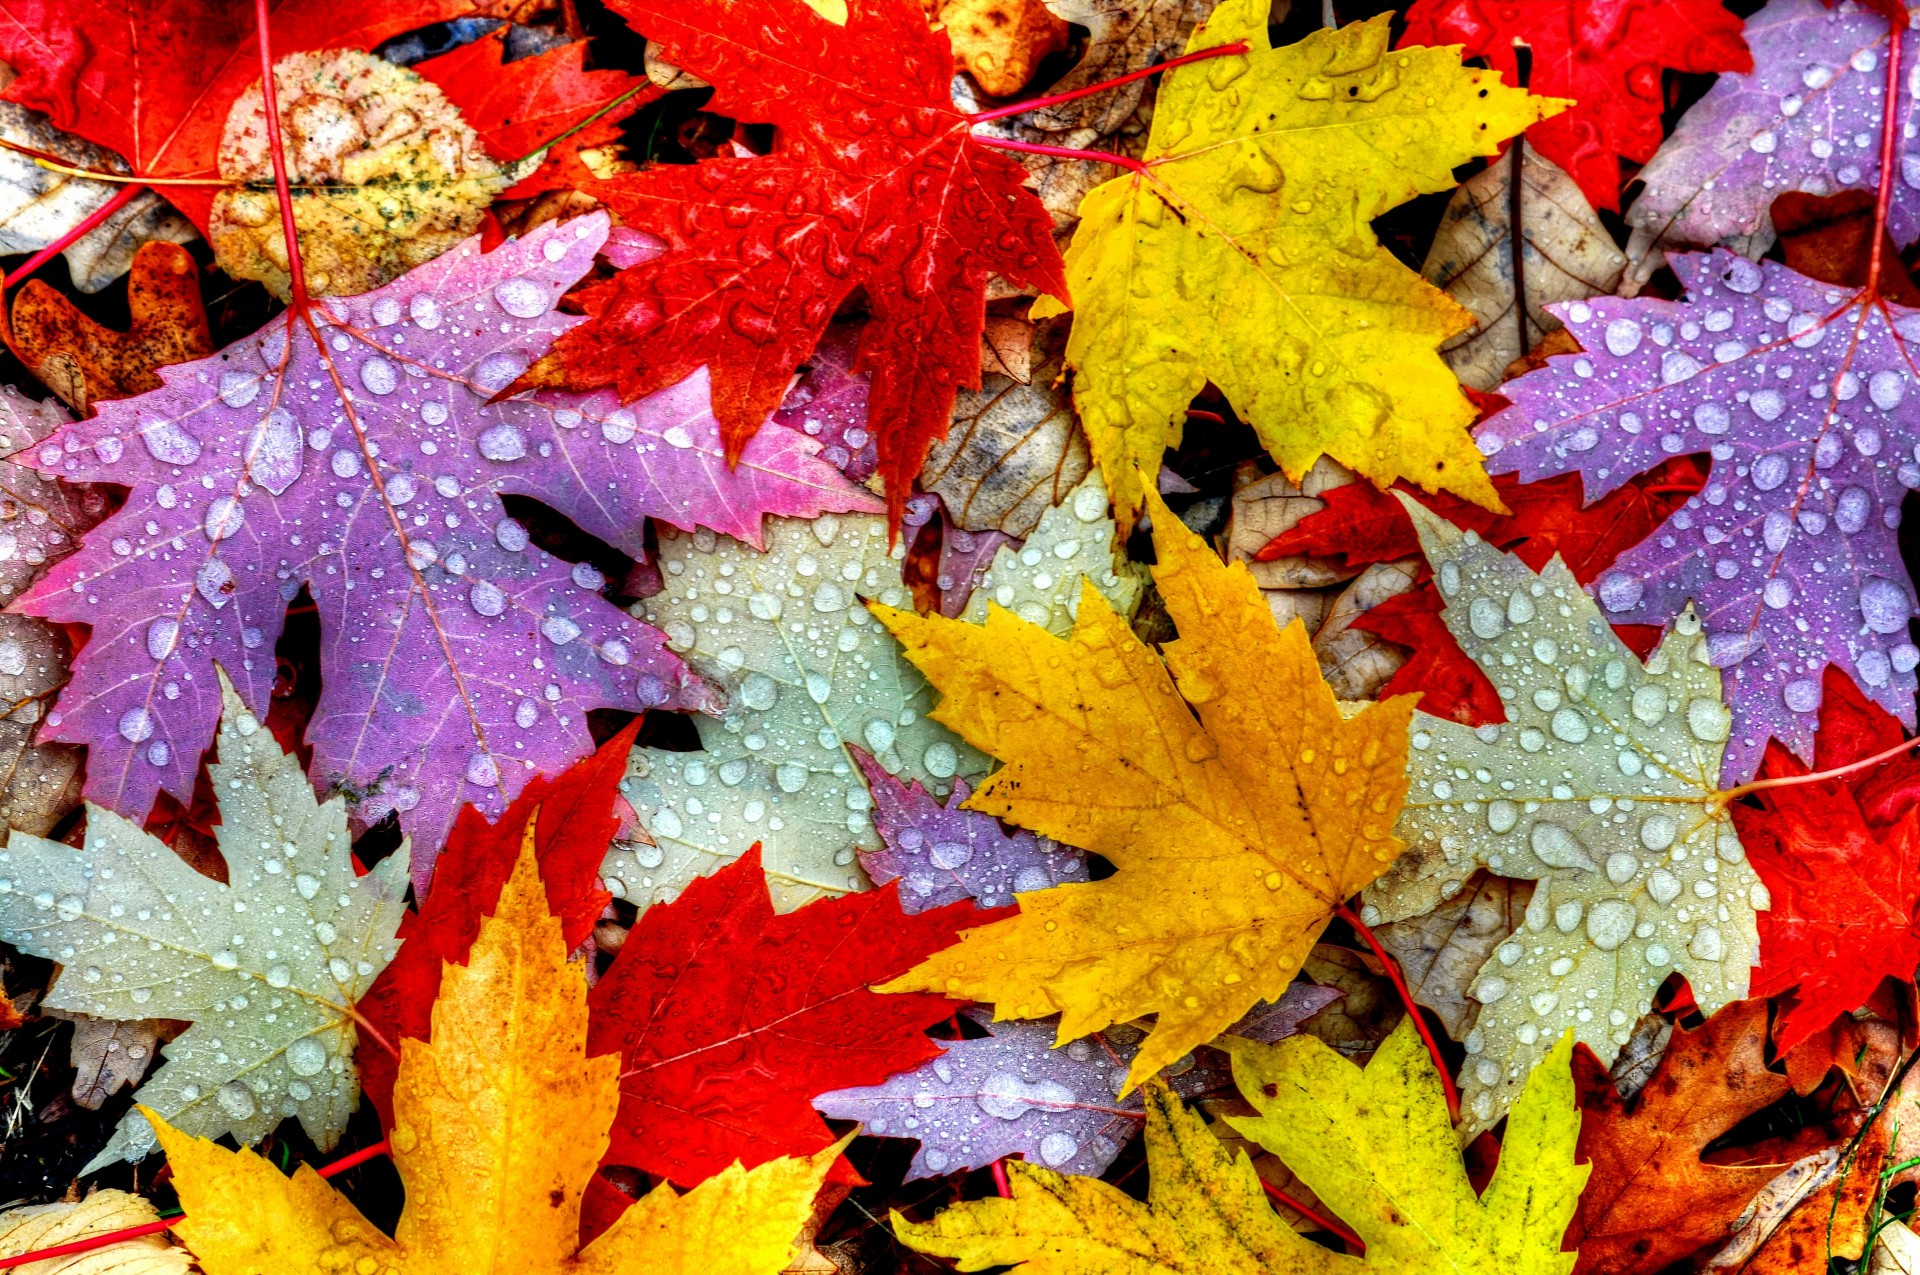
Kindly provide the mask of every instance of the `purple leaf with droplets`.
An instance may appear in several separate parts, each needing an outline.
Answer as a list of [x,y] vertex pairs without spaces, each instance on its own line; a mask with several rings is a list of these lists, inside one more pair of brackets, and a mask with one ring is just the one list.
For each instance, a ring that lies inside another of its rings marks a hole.
[[945,807],[916,781],[903,784],[863,750],[849,746],[865,777],[874,803],[872,820],[885,846],[879,851],[860,853],[861,865],[876,886],[900,879],[900,904],[907,913],[917,913],[968,898],[985,908],[1013,904],[1015,894],[1088,879],[1084,853],[1023,829],[1008,830],[993,816],[960,808],[971,789],[958,777]]
[[[832,1091],[815,1098],[814,1107],[832,1118],[862,1121],[868,1134],[918,1139],[921,1144],[907,1176],[908,1181],[985,1166],[1013,1154],[1064,1173],[1099,1176],[1140,1127],[1144,1109],[1139,1092],[1115,1098],[1143,1034],[1126,1025],[1054,1048],[1058,1018],[992,1023],[984,1012],[967,1013],[991,1033],[988,1037],[948,1042],[942,1056],[878,1085]],[[1296,983],[1274,1004],[1259,1006],[1231,1031],[1271,1043],[1297,1032],[1301,1024],[1343,993],[1330,987]],[[1168,1073],[1172,1088],[1189,1099],[1231,1087],[1230,1073],[1219,1057],[1203,1050],[1185,1067]]]
[[940,515],[942,532],[941,549],[936,572],[936,583],[941,596],[940,613],[950,618],[958,618],[964,613],[972,594],[1002,547],[1019,548],[1022,542],[997,530],[969,531],[958,526],[943,506]]
[[[1918,651],[1907,636],[1915,601],[1895,536],[1903,497],[1920,484],[1918,394],[1908,341],[1920,336],[1920,312],[1880,302],[1862,306],[1851,291],[1721,251],[1671,259],[1690,296],[1685,302],[1601,298],[1552,307],[1585,349],[1501,387],[1513,404],[1476,431],[1491,470],[1517,467],[1524,479],[1577,470],[1591,502],[1674,454],[1707,451],[1714,459],[1707,484],[1650,537],[1626,553],[1592,586],[1610,622],[1667,624],[1690,599],[1699,607],[1733,715],[1721,779],[1730,786],[1752,776],[1770,735],[1810,759],[1823,668],[1836,663],[1911,728]],[[1717,729],[1703,716],[1703,741]]]
[[770,420],[822,442],[824,458],[855,482],[865,482],[877,469],[877,445],[868,427],[869,374],[851,372],[860,334],[860,325],[853,323],[832,323],[808,360],[805,369]]
[[536,498],[621,548],[638,548],[645,514],[758,538],[760,515],[878,507],[819,460],[813,442],[774,427],[762,430],[736,470],[726,466],[698,376],[621,410],[610,398],[555,395],[487,402],[577,320],[554,311],[553,301],[589,268],[608,227],[599,214],[542,228],[482,255],[476,238],[373,293],[316,302],[310,324],[291,314],[209,359],[164,368],[162,389],[113,403],[50,438],[33,455],[44,473],[132,486],[128,503],[15,606],[30,614],[94,626],[48,726],[47,737],[90,745],[87,797],[138,820],[163,788],[185,802],[221,708],[213,662],[224,665],[249,708],[265,716],[286,604],[306,585],[321,615],[323,693],[308,731],[316,786],[347,791],[362,824],[394,811],[413,840],[415,880],[424,882],[458,806],[471,801],[493,817],[536,770],[557,771],[592,750],[585,714],[593,708],[713,708],[712,695],[651,629],[602,599],[599,573],[545,556],[499,503],[507,492]]
[[[1788,190],[1824,194],[1847,188],[1875,189],[1879,180],[1879,152],[1889,44],[1887,19],[1854,2],[1829,7],[1820,0],[1774,0],[1747,21],[1745,35],[1755,63],[1752,73],[1723,74],[1689,111],[1640,175],[1646,187],[1627,215],[1636,242],[1630,253],[1637,261],[1659,246],[1699,247],[1754,234],[1767,226],[1771,200]],[[1920,144],[1903,141],[1888,228],[1902,245],[1920,237]],[[1900,106],[1907,139],[1920,119],[1920,96],[1905,91]],[[1903,66],[1914,67],[1920,54],[1920,32],[1909,32],[1902,50]]]

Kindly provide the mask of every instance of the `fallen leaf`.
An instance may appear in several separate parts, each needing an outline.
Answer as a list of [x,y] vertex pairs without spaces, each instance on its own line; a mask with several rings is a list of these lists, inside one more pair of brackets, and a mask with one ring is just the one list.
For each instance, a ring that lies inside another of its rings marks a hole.
[[1042,0],[939,0],[929,3],[929,15],[944,27],[953,47],[955,69],[970,74],[984,92],[993,97],[1011,96],[1025,87],[1045,58],[1068,47],[1069,25],[1053,14]]
[[[1427,253],[1421,274],[1474,315],[1474,326],[1442,346],[1442,355],[1463,384],[1482,390],[1496,389],[1506,367],[1533,347],[1539,337],[1562,326],[1544,306],[1614,292],[1627,261],[1575,182],[1565,172],[1531,148],[1516,147],[1463,184],[1450,201]],[[1511,233],[1516,213],[1520,224],[1520,261],[1516,263]],[[1513,191],[1516,161],[1522,166],[1519,195]],[[1526,305],[1524,323],[1515,313],[1520,300]]]
[[618,1055],[619,1111],[611,1126],[606,1164],[629,1165],[691,1187],[739,1163],[751,1168],[784,1155],[811,1155],[834,1144],[834,1136],[811,1108],[812,1098],[839,1084],[872,1084],[936,1057],[941,1046],[923,1033],[961,1007],[943,995],[881,996],[869,989],[951,943],[958,928],[995,915],[961,904],[910,914],[902,912],[894,888],[817,901],[784,916],[775,914],[756,852],[749,852],[711,876],[694,880],[675,900],[647,909],[590,995],[589,1056]]
[[1388,831],[1404,790],[1402,741],[1411,701],[1397,700],[1346,719],[1321,679],[1302,626],[1278,631],[1244,566],[1225,566],[1149,491],[1157,563],[1153,576],[1182,637],[1168,648],[1166,667],[1086,585],[1071,636],[1064,639],[995,605],[982,626],[872,607],[943,697],[933,716],[1005,763],[966,804],[1106,858],[1118,871],[1105,881],[1064,885],[1022,896],[1020,916],[966,932],[959,943],[886,986],[890,991],[941,991],[995,1003],[997,1018],[1036,1018],[1060,1012],[1060,1044],[1143,1014],[1159,1013],[1158,1024],[1128,1072],[1129,1087],[1219,1033],[1256,1002],[1281,996],[1337,905],[1384,870],[1401,848]]
[[1416,1002],[1433,1010],[1451,1039],[1464,1040],[1472,1030],[1481,1006],[1466,990],[1498,946],[1521,928],[1534,888],[1531,882],[1479,872],[1470,877],[1461,889],[1427,913],[1376,927],[1375,936],[1399,965]]
[[1572,177],[1594,208],[1617,210],[1623,163],[1644,163],[1653,157],[1662,137],[1663,70],[1702,73],[1750,71],[1757,61],[1742,38],[1742,22],[1717,0],[1633,0],[1596,7],[1581,0],[1536,0],[1518,5],[1498,0],[1417,0],[1408,10],[1402,45],[1462,45],[1467,55],[1483,57],[1511,85],[1521,81],[1518,48],[1529,49],[1529,90],[1573,100],[1567,112],[1528,128],[1527,143]]
[[987,374],[979,391],[962,390],[956,397],[952,430],[930,450],[919,482],[924,489],[939,495],[958,526],[972,532],[998,531],[1019,539],[1030,535],[1047,509],[1063,502],[1091,469],[1091,459],[1062,382],[1066,324],[1057,320],[1038,325],[1035,344],[1041,356],[1026,384],[1002,374]]
[[787,1262],[837,1145],[808,1160],[781,1159],[749,1171],[733,1165],[685,1196],[663,1186],[633,1204],[594,1243],[579,1247],[580,1206],[616,1107],[618,1060],[589,1054],[586,977],[568,958],[559,920],[549,914],[529,832],[492,915],[482,922],[466,965],[447,964],[434,1008],[431,1042],[405,1041],[389,1141],[407,1203],[391,1239],[304,1163],[290,1179],[272,1162],[245,1150],[233,1152],[160,1123],[158,1128],[186,1214],[175,1229],[210,1275],[355,1267],[422,1275],[458,1271],[478,1275],[688,1275],[775,1275]]
[[[1077,407],[1126,529],[1142,504],[1138,471],[1156,472],[1164,449],[1180,442],[1188,404],[1209,380],[1218,384],[1290,477],[1298,479],[1324,452],[1384,486],[1403,476],[1495,507],[1498,502],[1464,429],[1474,415],[1437,348],[1471,322],[1467,313],[1396,262],[1374,238],[1364,219],[1420,194],[1453,188],[1452,165],[1493,152],[1499,140],[1562,106],[1503,88],[1491,72],[1466,70],[1451,51],[1409,50],[1390,56],[1386,16],[1272,50],[1267,37],[1268,0],[1226,0],[1188,42],[1190,52],[1244,40],[1253,50],[1175,69],[1162,77],[1145,169],[1109,181],[1085,197],[1067,268],[1077,313],[1067,349]],[[1066,307],[1044,298],[1030,312],[1037,321]]]
[[1506,723],[1472,728],[1421,712],[1412,725],[1408,798],[1396,830],[1410,849],[1366,894],[1365,922],[1395,921],[1433,910],[1479,869],[1537,882],[1522,929],[1495,950],[1467,991],[1482,1004],[1460,1071],[1465,1128],[1477,1132],[1497,1122],[1552,1039],[1568,1028],[1607,1065],[1671,972],[1684,974],[1704,1013],[1744,997],[1757,951],[1755,915],[1767,902],[1716,789],[1729,724],[1717,670],[1707,665],[1699,620],[1687,610],[1644,666],[1603,623],[1598,609],[1558,557],[1538,572],[1404,498],[1448,606],[1443,618],[1465,652],[1501,686]]
[[[1843,190],[1829,197],[1790,192],[1774,198],[1770,213],[1788,269],[1810,278],[1857,288],[1865,286],[1871,274],[1875,229],[1875,196],[1866,190]],[[1882,255],[1881,293],[1888,299],[1906,306],[1920,306],[1920,286],[1916,286],[1884,226],[1878,232]]]
[[[944,35],[929,30],[919,0],[856,0],[842,28],[794,0],[767,0],[746,24],[721,0],[659,4],[651,0],[616,0],[614,10],[646,30],[673,62],[719,87],[709,108],[737,121],[775,123],[790,140],[768,156],[651,167],[588,189],[625,221],[666,239],[667,252],[577,294],[590,323],[561,338],[525,378],[528,384],[615,385],[628,400],[682,379],[702,363],[709,367],[729,454],[736,456],[785,394],[791,373],[819,340],[832,314],[855,288],[865,287],[869,313],[853,368],[873,375],[871,415],[892,522],[896,523],[930,444],[947,432],[956,389],[979,385],[979,351],[988,273],[1064,296],[1066,287],[1044,209],[1021,186],[1026,170],[970,137],[971,121],[950,99],[951,51]],[[801,260],[757,247],[774,241],[806,243]],[[912,147],[868,139],[897,129],[921,139]],[[685,216],[684,208],[724,206],[728,215]]]
[[[8,1208],[0,1214],[0,1257],[13,1257],[155,1223],[159,1216],[151,1202],[122,1190],[96,1190],[80,1201]],[[188,1275],[198,1269],[186,1249],[173,1247],[164,1236],[150,1234],[118,1241],[80,1254],[16,1267],[21,1275]]]
[[[26,952],[63,962],[44,1005],[109,1020],[172,1018],[194,1023],[167,1047],[167,1062],[139,1088],[138,1101],[181,1127],[255,1143],[291,1115],[323,1150],[340,1138],[359,1095],[351,1060],[358,1035],[353,1005],[394,952],[405,889],[405,853],[391,855],[366,876],[354,876],[344,800],[318,803],[297,759],[282,750],[220,674],[224,708],[212,778],[221,800],[218,843],[230,880],[225,885],[196,873],[164,844],[109,810],[89,805],[84,849],[15,833],[0,854],[13,888],[0,897],[0,937]],[[85,1171],[147,1155],[153,1148],[153,1129],[144,1116],[129,1112]],[[56,899],[53,909],[39,908],[36,895]]]
[[1726,1237],[1747,1203],[1778,1174],[1781,1165],[1715,1165],[1702,1160],[1709,1145],[1747,1118],[1790,1092],[1786,1079],[1767,1070],[1765,1054],[1766,1004],[1756,1000],[1729,1005],[1698,1028],[1677,1030],[1651,1080],[1635,1099],[1621,1099],[1603,1066],[1586,1049],[1576,1051],[1572,1068],[1582,1117],[1578,1154],[1594,1171],[1567,1238],[1580,1251],[1579,1275],[1615,1275],[1658,1271],[1699,1248]]
[[29,280],[13,302],[11,319],[15,354],[67,404],[85,415],[95,402],[135,396],[161,387],[160,367],[206,358],[214,352],[193,257],[183,248],[168,242],[148,242],[134,256],[127,290],[132,325],[123,333],[94,321],[56,290],[38,279]]
[[[284,160],[307,290],[315,296],[359,294],[379,287],[444,253],[476,231],[487,206],[521,174],[496,163],[438,86],[411,70],[353,49],[282,56],[273,68],[278,102],[285,103]],[[261,90],[256,84],[235,101],[219,146],[219,172],[231,185],[215,194],[207,232],[219,265],[236,278],[257,280],[282,301],[291,294],[288,254]]]
[[72,1087],[74,1101],[91,1110],[99,1110],[107,1099],[129,1084],[138,1085],[153,1061],[153,1052],[159,1042],[163,1020],[146,1019],[121,1021],[50,1009],[49,1016],[70,1020],[73,1024],[69,1058],[76,1072]]

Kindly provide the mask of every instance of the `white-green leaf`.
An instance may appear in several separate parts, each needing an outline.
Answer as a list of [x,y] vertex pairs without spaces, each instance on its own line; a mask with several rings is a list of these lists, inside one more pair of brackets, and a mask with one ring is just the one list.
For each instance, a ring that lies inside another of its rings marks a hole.
[[[323,1150],[335,1144],[358,1100],[353,1007],[396,951],[409,860],[405,845],[361,878],[354,875],[344,799],[318,803],[301,766],[244,707],[222,674],[225,709],[211,773],[222,819],[216,836],[230,876],[225,885],[195,872],[166,845],[123,817],[90,804],[83,849],[15,832],[0,856],[0,939],[64,966],[43,1004],[104,1019],[180,1019],[193,1025],[166,1047],[167,1061],[135,1097],[183,1130],[210,1139],[231,1133],[243,1146],[257,1141],[291,1115]],[[149,1152],[154,1136],[144,1117],[132,1111],[86,1171]]]

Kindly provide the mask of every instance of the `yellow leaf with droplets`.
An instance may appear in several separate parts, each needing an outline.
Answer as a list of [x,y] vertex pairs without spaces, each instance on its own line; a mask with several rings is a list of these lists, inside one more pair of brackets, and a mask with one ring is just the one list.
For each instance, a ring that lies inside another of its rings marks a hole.
[[992,1002],[1001,1019],[1061,1014],[1060,1043],[1145,1014],[1159,1014],[1158,1025],[1133,1062],[1129,1087],[1219,1033],[1255,1003],[1280,997],[1340,902],[1381,875],[1403,846],[1391,833],[1403,799],[1411,695],[1372,705],[1348,719],[1323,681],[1305,629],[1297,620],[1282,633],[1244,565],[1225,565],[1150,492],[1159,589],[1181,635],[1159,659],[1090,587],[1082,593],[1074,631],[1064,640],[995,606],[983,626],[871,605],[944,698],[933,717],[1006,763],[964,804],[1106,857],[1118,869],[1112,878],[1020,895],[1021,915],[968,931],[959,942],[880,990],[937,992]]
[[341,1270],[397,1275],[559,1275],[776,1275],[788,1262],[821,1180],[842,1146],[808,1159],[781,1158],[749,1171],[734,1165],[683,1196],[664,1185],[631,1206],[602,1237],[578,1249],[581,1197],[607,1145],[606,1131],[618,1107],[618,1057],[586,1057],[587,991],[582,967],[572,962],[539,878],[530,822],[517,865],[463,967],[448,963],[433,1014],[431,1043],[406,1039],[394,1099],[392,1156],[406,1190],[406,1207],[392,1239],[377,1230],[307,1165],[288,1179],[268,1159],[180,1133],[153,1116],[187,1215],[175,1229],[209,1275]]
[[[1268,0],[1225,0],[1190,41],[1189,52],[1245,41],[1250,52],[1206,60],[1168,72],[1160,89],[1144,170],[1125,174],[1089,192],[1066,261],[1077,314],[1067,352],[1079,411],[1125,527],[1138,511],[1143,490],[1135,471],[1157,472],[1163,449],[1179,444],[1188,404],[1209,380],[1218,386],[1296,482],[1324,452],[1385,487],[1401,477],[1503,511],[1466,429],[1476,415],[1437,350],[1473,324],[1471,315],[1392,256],[1374,237],[1371,220],[1418,195],[1453,189],[1453,169],[1567,105],[1502,86],[1498,73],[1462,67],[1458,48],[1390,50],[1389,15],[1314,34],[1295,46],[1270,48]],[[1035,320],[1064,308],[1043,297],[1031,311]]]
[[1484,1193],[1476,1195],[1460,1158],[1438,1074],[1412,1025],[1403,1021],[1363,1069],[1311,1036],[1295,1037],[1274,1048],[1228,1037],[1236,1083],[1258,1116],[1225,1118],[1238,1132],[1273,1152],[1366,1243],[1364,1258],[1336,1253],[1291,1231],[1273,1211],[1244,1152],[1233,1153],[1159,1081],[1146,1088],[1149,1191],[1143,1202],[1097,1179],[1065,1175],[1019,1161],[1008,1163],[1012,1197],[961,1203],[920,1224],[893,1215],[896,1234],[915,1249],[956,1259],[963,1272],[1014,1264],[1022,1275],[1427,1275],[1568,1275],[1577,1257],[1560,1248],[1589,1169],[1573,1163],[1580,1120],[1570,1072],[1571,1036],[1563,1037],[1515,1105],[1497,1170]]

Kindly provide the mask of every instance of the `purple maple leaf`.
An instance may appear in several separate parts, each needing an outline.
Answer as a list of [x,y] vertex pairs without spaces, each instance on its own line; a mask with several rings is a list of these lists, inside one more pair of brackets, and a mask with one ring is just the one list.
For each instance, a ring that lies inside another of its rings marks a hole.
[[699,377],[623,409],[606,396],[490,399],[574,323],[553,304],[590,266],[608,228],[599,214],[541,228],[483,255],[474,239],[375,292],[319,302],[204,360],[164,368],[162,389],[114,403],[49,438],[34,455],[43,473],[132,486],[126,505],[15,605],[29,614],[93,626],[47,736],[90,746],[86,796],[135,819],[144,817],[161,788],[186,801],[219,716],[218,660],[250,707],[265,717],[286,603],[307,586],[321,615],[323,693],[308,731],[316,786],[347,791],[362,823],[395,811],[413,840],[415,880],[424,881],[457,807],[469,801],[496,815],[535,771],[557,771],[592,749],[585,716],[591,708],[711,708],[711,691],[665,648],[663,636],[599,597],[599,573],[543,555],[499,502],[509,492],[537,498],[618,547],[639,548],[647,514],[758,539],[760,512],[799,514],[878,507],[816,458],[816,445],[788,430],[763,429],[737,470],[727,469]]
[[849,746],[867,781],[874,803],[873,822],[884,843],[879,851],[859,853],[862,866],[876,886],[899,879],[902,910],[912,914],[972,898],[983,908],[1012,904],[1015,894],[1088,879],[1084,853],[1023,829],[1008,831],[994,816],[960,808],[971,791],[964,779],[957,778],[945,807],[916,781],[903,784],[863,750]]
[[856,483],[869,479],[877,470],[877,445],[868,427],[869,374],[851,371],[860,336],[860,325],[853,323],[831,323],[771,421],[820,440],[824,447],[823,457]]
[[[1841,189],[1877,187],[1890,29],[1884,16],[1850,0],[1830,8],[1820,0],[1773,0],[1747,21],[1745,35],[1755,63],[1751,73],[1723,74],[1685,116],[1640,175],[1646,187],[1626,216],[1635,231],[1631,255],[1637,260],[1664,246],[1704,246],[1751,235],[1767,227],[1771,201],[1786,190],[1828,194]],[[1920,97],[1904,91],[1899,94],[1903,133],[1888,227],[1902,245],[1920,236],[1920,144],[1913,140],[1920,117]],[[1908,32],[1902,50],[1903,66],[1914,67],[1920,54],[1920,33]]]
[[[981,1167],[1012,1154],[1063,1172],[1098,1177],[1140,1127],[1145,1107],[1137,1091],[1124,1099],[1115,1098],[1144,1033],[1126,1025],[1054,1048],[1058,1018],[996,1023],[983,1011],[966,1011],[990,1036],[949,1042],[943,1055],[878,1085],[831,1091],[814,1099],[814,1106],[829,1117],[862,1121],[868,1134],[919,1139],[907,1181]],[[1343,994],[1335,988],[1296,983],[1274,1004],[1260,1006],[1232,1030],[1270,1043],[1295,1033],[1307,1019]],[[1204,1049],[1168,1074],[1172,1087],[1188,1099],[1231,1087],[1230,1073],[1218,1055]]]
[[[1600,298],[1553,307],[1585,349],[1501,387],[1513,404],[1476,431],[1491,468],[1517,468],[1526,480],[1577,470],[1590,502],[1674,454],[1706,451],[1714,458],[1707,485],[1649,538],[1626,553],[1592,587],[1610,621],[1667,624],[1690,599],[1700,609],[1733,715],[1721,779],[1731,785],[1752,776],[1769,735],[1810,759],[1824,666],[1837,664],[1911,728],[1918,650],[1907,635],[1915,604],[1896,538],[1902,499],[1920,480],[1914,449],[1920,433],[1910,340],[1920,336],[1920,313],[1815,281],[1771,262],[1756,264],[1724,251],[1671,258],[1689,296],[1685,302]],[[1704,742],[1717,739],[1727,728],[1705,716],[1693,726]],[[1473,622],[1501,623],[1504,601]]]

